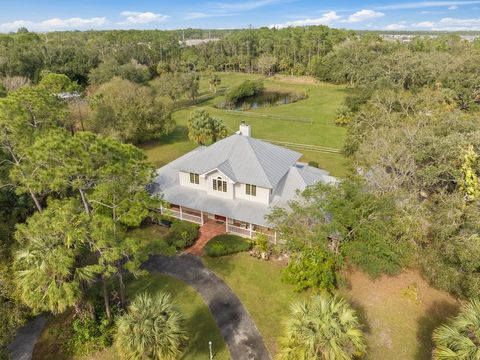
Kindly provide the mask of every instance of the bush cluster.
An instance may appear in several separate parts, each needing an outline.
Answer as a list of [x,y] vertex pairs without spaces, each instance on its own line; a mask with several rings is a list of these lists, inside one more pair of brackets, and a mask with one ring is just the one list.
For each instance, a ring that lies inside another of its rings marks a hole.
[[208,256],[215,257],[227,255],[249,250],[251,249],[252,245],[250,241],[237,235],[225,234],[215,236],[209,241],[205,247],[205,251]]
[[226,93],[225,98],[226,102],[233,105],[244,99],[248,97],[255,96],[259,94],[263,91],[264,87],[263,82],[259,81],[246,80],[238,86],[231,89]]
[[171,226],[169,234],[165,238],[166,243],[170,246],[174,246],[178,249],[183,249],[192,246],[198,237],[199,235],[199,225],[184,221],[174,221]]

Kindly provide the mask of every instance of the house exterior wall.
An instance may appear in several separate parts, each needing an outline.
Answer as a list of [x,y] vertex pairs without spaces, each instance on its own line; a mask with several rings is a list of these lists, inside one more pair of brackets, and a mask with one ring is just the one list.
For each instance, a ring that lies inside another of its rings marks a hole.
[[205,190],[206,187],[205,182],[205,178],[201,176],[199,176],[199,184],[195,184],[190,182],[190,173],[180,171],[179,174],[179,181],[181,186],[183,186],[199,190]]
[[251,201],[265,204],[269,204],[270,202],[270,189],[265,188],[257,186],[256,189],[256,196],[248,195],[246,193],[246,184],[240,183],[236,183],[235,186],[235,197],[241,199],[243,199]]
[[[270,189],[257,186],[256,189],[256,196],[246,195],[246,184],[240,183],[232,183],[224,174],[217,170],[216,170],[206,175],[199,175],[199,184],[190,183],[190,173],[179,171],[179,182],[181,186],[183,186],[194,189],[206,191],[208,195],[229,199],[237,198],[259,203],[268,204],[270,203]],[[217,179],[218,177],[227,182],[227,193],[213,190],[213,179]]]
[[[234,200],[234,185],[224,174],[217,170],[208,173],[205,177],[205,187],[208,195]],[[220,191],[216,190],[213,190],[213,179],[217,179],[221,177],[221,180],[227,182],[227,192]]]

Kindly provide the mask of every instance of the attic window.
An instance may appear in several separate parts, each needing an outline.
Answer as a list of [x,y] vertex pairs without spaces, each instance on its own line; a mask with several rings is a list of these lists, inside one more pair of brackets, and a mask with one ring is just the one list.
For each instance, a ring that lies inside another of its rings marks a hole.
[[222,180],[221,176],[216,179],[213,179],[213,190],[216,190],[222,192],[227,192],[227,182]]
[[246,184],[246,195],[256,196],[256,185]]
[[193,173],[188,174],[190,175],[190,183],[195,184],[199,184],[199,174]]

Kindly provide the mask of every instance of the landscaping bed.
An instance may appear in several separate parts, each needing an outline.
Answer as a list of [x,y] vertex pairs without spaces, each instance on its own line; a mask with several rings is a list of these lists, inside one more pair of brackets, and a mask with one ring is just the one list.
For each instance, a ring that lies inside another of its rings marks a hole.
[[223,234],[213,237],[206,245],[204,250],[207,255],[211,257],[215,257],[227,255],[247,251],[251,249],[252,245],[250,241],[244,238],[237,235],[227,234]]

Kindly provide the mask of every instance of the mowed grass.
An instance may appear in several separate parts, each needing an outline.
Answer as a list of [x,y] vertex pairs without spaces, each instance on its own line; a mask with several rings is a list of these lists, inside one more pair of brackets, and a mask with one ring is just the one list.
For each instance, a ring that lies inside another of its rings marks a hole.
[[[155,142],[141,146],[146,152],[150,160],[157,166],[161,166],[193,149],[196,145],[188,139],[187,122],[191,112],[197,108],[203,108],[223,120],[232,135],[237,129],[242,120],[252,125],[252,136],[261,139],[280,141],[327,147],[341,149],[345,141],[346,129],[335,125],[334,120],[337,109],[343,103],[347,89],[343,86],[333,85],[314,81],[300,82],[293,78],[285,77],[281,79],[268,78],[255,74],[233,73],[219,73],[222,81],[219,90],[219,94],[231,87],[239,84],[245,80],[264,79],[265,87],[285,90],[302,91],[307,93],[307,98],[293,103],[238,112],[229,111],[218,109],[213,106],[215,99],[211,99],[196,105],[176,111],[173,116],[177,124],[176,130],[171,134]],[[321,167],[329,171],[336,176],[344,176],[346,172],[345,158],[341,155],[309,151],[301,151],[304,155],[303,161],[317,161]],[[207,95],[210,91],[207,79],[202,78],[200,85],[200,95]]]
[[[368,344],[368,360],[430,360],[432,346],[431,335],[434,328],[458,311],[458,302],[450,296],[429,286],[416,271],[408,271],[394,277],[382,277],[374,281],[360,271],[353,271],[343,274],[349,286],[336,292],[346,298],[358,312],[364,326]],[[309,293],[295,293],[291,285],[285,284],[281,279],[282,264],[276,261],[265,261],[254,258],[246,254],[216,258],[203,258],[204,263],[227,283],[239,297],[251,315],[264,338],[266,344],[273,356],[279,347],[279,338],[282,334],[282,324],[289,312],[289,307],[292,302],[310,297]]]
[[[144,292],[154,293],[158,291],[167,291],[171,294],[179,309],[186,318],[186,326],[189,338],[189,343],[181,360],[209,359],[208,341],[212,341],[215,359],[220,360],[230,359],[228,350],[217,326],[208,308],[198,293],[192,288],[183,282],[170,277],[158,274],[152,274],[134,280],[128,281],[126,289],[128,299],[132,299],[137,294]],[[73,357],[62,353],[60,344],[69,340],[65,335],[72,319],[71,314],[64,314],[51,318],[35,347],[33,360],[61,360],[65,359],[80,360],[108,360],[121,358],[114,348],[114,346],[86,357]]]

